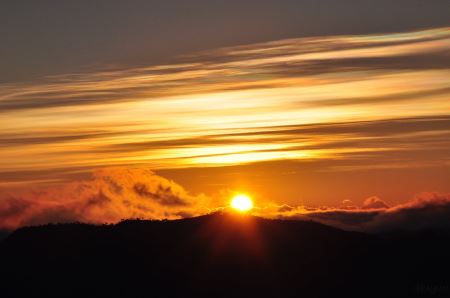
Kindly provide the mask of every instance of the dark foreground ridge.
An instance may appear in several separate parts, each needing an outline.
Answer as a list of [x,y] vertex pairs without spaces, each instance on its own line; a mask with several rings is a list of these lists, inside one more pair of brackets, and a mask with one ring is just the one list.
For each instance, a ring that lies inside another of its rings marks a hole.
[[271,220],[248,216],[225,214],[214,214],[195,218],[172,221],[154,221],[128,220],[115,225],[97,226],[82,224],[63,224],[24,228],[15,232],[0,243],[2,297],[447,297],[449,293],[449,242],[447,238],[428,233],[417,235],[382,237],[340,230],[314,222]]

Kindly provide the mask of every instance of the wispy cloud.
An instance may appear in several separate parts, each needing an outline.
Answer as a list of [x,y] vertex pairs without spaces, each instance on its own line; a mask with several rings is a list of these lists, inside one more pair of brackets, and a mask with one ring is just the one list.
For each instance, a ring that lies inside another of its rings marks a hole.
[[[180,64],[102,71],[45,78],[38,82],[2,85],[0,91],[0,176],[4,185],[27,181],[46,181],[50,179],[65,179],[70,176],[104,166],[148,165],[153,169],[236,164],[281,159],[309,160],[314,159],[342,159],[358,156],[363,162],[339,166],[355,169],[365,166],[364,156],[377,157],[380,166],[384,164],[408,167],[414,163],[431,164],[448,162],[450,125],[448,118],[450,91],[450,28],[439,28],[430,30],[397,34],[357,36],[339,36],[293,39],[222,49],[180,58]],[[425,148],[436,153],[417,160],[417,152]]]

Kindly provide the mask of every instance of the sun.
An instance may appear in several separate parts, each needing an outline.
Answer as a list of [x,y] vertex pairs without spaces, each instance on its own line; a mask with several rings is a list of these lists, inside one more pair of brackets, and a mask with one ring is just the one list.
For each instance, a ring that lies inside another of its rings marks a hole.
[[252,209],[253,208],[253,204],[252,199],[248,196],[244,194],[237,194],[237,195],[233,197],[230,204],[232,208],[238,211],[242,212],[246,212]]

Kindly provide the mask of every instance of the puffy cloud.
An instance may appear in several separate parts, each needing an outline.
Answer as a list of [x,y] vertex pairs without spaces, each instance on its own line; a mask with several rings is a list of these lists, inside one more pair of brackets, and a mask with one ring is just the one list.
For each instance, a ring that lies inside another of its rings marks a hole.
[[418,195],[412,200],[406,203],[388,209],[384,212],[380,213],[373,221],[368,223],[366,227],[367,230],[378,232],[389,230],[415,230],[438,229],[450,229],[450,194],[433,193],[422,193]]
[[203,195],[194,196],[190,194],[178,184],[155,174],[150,170],[142,169],[108,168],[96,171],[91,179],[72,182],[57,186],[28,190],[0,193],[0,228],[11,229],[26,225],[44,224],[51,222],[66,222],[77,221],[93,223],[112,223],[127,218],[161,219],[165,218],[172,219],[196,215],[208,212],[209,199]]
[[364,202],[362,208],[365,209],[384,209],[389,208],[389,206],[386,202],[375,196],[374,196],[367,198]]
[[288,212],[294,210],[295,208],[290,206],[286,204],[283,205],[278,208],[279,213],[280,212]]
[[380,213],[383,209],[364,209],[354,206],[329,207],[327,206],[316,207],[300,206],[293,207],[285,205],[276,207],[270,207],[256,213],[254,214],[257,215],[273,218],[303,220],[310,220],[333,226],[339,228],[349,230],[361,230],[361,226],[366,223],[369,222]]
[[[225,197],[230,197],[229,193],[221,193],[214,201],[209,196],[189,194],[181,185],[157,175],[148,169],[106,168],[97,171],[88,179],[55,186],[17,191],[0,192],[0,229],[10,230],[22,226],[61,222],[114,223],[127,218],[157,219],[176,219],[200,215],[222,208]],[[319,206],[298,206],[267,204],[257,205],[252,213],[257,216],[272,218],[311,220],[344,229],[371,232],[379,232],[399,230],[450,229],[450,194],[430,193],[421,193],[409,201],[395,206],[390,206],[383,200],[375,196],[367,198],[359,208],[351,200],[344,200],[339,207]]]
[[304,206],[291,207],[287,208],[285,205],[263,211],[261,215],[265,212],[268,217],[311,220],[349,230],[355,230],[369,232],[381,232],[399,230],[450,229],[450,194],[444,194],[433,192],[421,193],[411,200],[402,204],[390,207],[386,202],[375,196],[366,199],[361,207],[355,207],[349,208],[346,206],[352,202],[346,200],[342,207],[326,207],[312,208]]
[[341,206],[340,208],[344,209],[349,210],[357,209],[358,207],[354,205],[353,201],[347,199],[342,201]]

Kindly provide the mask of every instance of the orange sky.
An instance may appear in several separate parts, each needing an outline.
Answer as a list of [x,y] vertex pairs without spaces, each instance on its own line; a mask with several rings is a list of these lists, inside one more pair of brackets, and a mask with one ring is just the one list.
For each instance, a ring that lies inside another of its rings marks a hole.
[[86,178],[96,169],[114,166],[150,169],[176,182],[195,195],[202,193],[212,198],[234,191],[245,191],[262,201],[284,204],[337,205],[347,199],[358,203],[375,194],[392,204],[404,202],[420,191],[449,192],[450,156],[450,28],[438,28],[433,30],[381,35],[337,36],[291,39],[214,50],[183,57],[175,64],[62,75],[31,82],[3,84],[0,89],[0,192],[59,184]]

